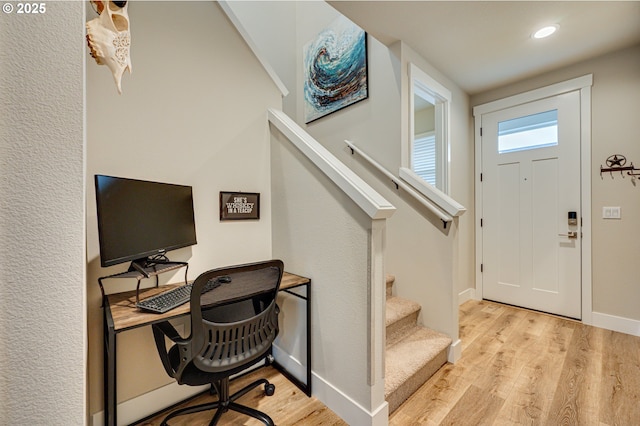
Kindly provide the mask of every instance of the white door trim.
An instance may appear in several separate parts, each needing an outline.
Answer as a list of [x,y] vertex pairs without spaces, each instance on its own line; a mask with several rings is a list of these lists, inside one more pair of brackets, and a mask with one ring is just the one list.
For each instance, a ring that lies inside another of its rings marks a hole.
[[481,266],[483,258],[482,232],[480,224],[483,209],[480,173],[482,169],[481,136],[481,118],[483,114],[497,111],[541,99],[573,91],[580,90],[581,126],[581,134],[580,138],[581,150],[581,191],[582,235],[581,285],[582,301],[582,323],[587,324],[592,324],[591,228],[592,224],[591,211],[591,87],[593,83],[593,75],[589,74],[584,76],[526,92],[473,107],[473,112],[475,124],[475,165],[476,175],[475,179],[476,261],[476,287],[475,296],[479,301],[483,296],[483,285],[481,272]]

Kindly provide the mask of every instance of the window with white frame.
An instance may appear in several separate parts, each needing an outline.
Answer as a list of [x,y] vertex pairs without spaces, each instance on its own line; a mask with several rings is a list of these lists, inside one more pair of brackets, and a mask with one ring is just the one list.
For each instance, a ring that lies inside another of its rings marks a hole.
[[451,98],[451,92],[415,65],[409,62],[408,66],[409,74],[409,123],[408,142],[402,144],[402,161],[398,176],[424,196],[439,209],[454,217],[461,216],[467,209],[448,195],[449,133],[449,122]]
[[451,100],[451,92],[416,66],[410,63],[409,68],[411,85],[410,128],[409,158],[407,167],[427,183],[443,193],[448,193],[448,132],[449,105]]
[[426,133],[415,135],[414,140],[412,154],[412,170],[423,179],[435,187],[437,187],[436,156],[436,143],[435,132],[431,131]]

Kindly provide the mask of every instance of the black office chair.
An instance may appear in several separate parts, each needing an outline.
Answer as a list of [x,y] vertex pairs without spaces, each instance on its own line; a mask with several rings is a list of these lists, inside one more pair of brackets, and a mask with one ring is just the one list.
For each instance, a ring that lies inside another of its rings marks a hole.
[[[279,259],[262,262],[212,270],[202,274],[194,281],[190,300],[191,335],[183,339],[169,322],[154,324],[153,329],[156,345],[165,370],[179,383],[194,386],[211,384],[218,395],[218,401],[175,410],[166,417],[161,425],[166,426],[169,419],[178,416],[208,410],[217,410],[209,425],[215,425],[226,411],[233,410],[258,419],[266,425],[275,425],[267,414],[234,402],[257,386],[264,384],[266,395],[272,396],[276,387],[265,379],[257,380],[229,396],[229,377],[242,371],[268,357],[272,343],[278,333],[278,317],[279,309],[275,302],[283,273],[283,263]],[[165,335],[175,343],[168,352],[165,343]],[[215,283],[212,290],[206,289],[207,283]]]

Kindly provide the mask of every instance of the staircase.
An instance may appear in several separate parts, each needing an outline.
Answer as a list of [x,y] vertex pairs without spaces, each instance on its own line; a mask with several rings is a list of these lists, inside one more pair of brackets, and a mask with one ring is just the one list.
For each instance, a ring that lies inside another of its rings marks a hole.
[[447,350],[452,342],[448,336],[418,325],[417,320],[421,307],[415,302],[392,295],[392,288],[396,277],[388,274],[386,282],[386,355],[385,380],[385,398],[389,406],[389,413],[393,412],[421,386],[441,367],[447,362]]

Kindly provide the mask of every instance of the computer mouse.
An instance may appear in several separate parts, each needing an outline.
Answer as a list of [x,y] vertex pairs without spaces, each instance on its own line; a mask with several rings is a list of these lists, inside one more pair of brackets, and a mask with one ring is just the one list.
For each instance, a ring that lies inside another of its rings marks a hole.
[[230,283],[232,280],[233,279],[229,276],[223,276],[216,278],[216,281],[220,283]]

